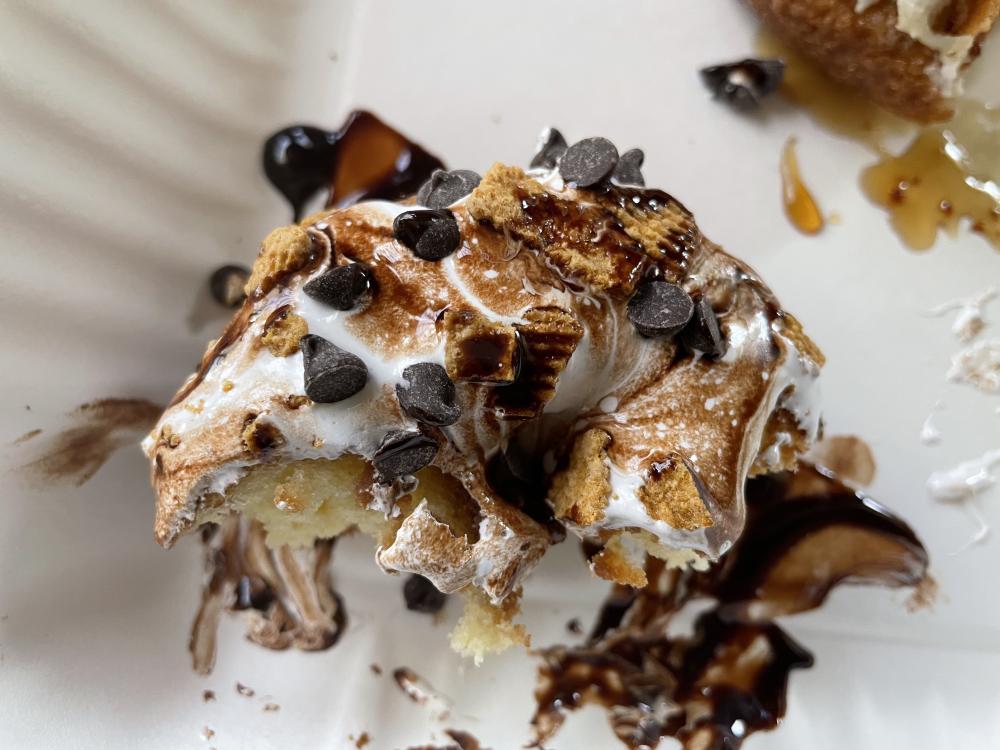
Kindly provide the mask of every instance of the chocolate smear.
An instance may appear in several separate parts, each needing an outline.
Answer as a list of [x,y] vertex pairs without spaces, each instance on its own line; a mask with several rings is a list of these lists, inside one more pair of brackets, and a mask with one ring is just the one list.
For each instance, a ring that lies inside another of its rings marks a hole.
[[269,547],[265,544],[266,533],[259,523],[235,515],[226,518],[221,524],[205,526],[202,533],[207,576],[199,609],[192,626],[189,644],[194,670],[200,674],[209,674],[214,668],[218,625],[223,612],[245,611],[247,618],[247,637],[258,645],[280,651],[292,647],[306,651],[326,650],[338,641],[346,622],[343,604],[332,586],[329,564],[332,556],[333,540],[318,540],[311,548]]
[[51,436],[41,449],[41,455],[21,467],[21,472],[34,483],[49,484],[59,482],[80,486],[90,479],[119,448],[136,444],[153,426],[163,410],[162,406],[145,400],[108,398],[85,404],[69,415],[72,425]]
[[[891,587],[920,586],[927,578],[928,554],[909,527],[876,502],[852,490],[824,470],[805,465],[798,472],[751,479],[747,489],[748,518],[744,534],[718,565],[706,572],[670,570],[652,557],[645,566],[649,583],[642,591],[617,585],[602,610],[587,643],[579,647],[558,646],[543,650],[533,725],[537,746],[544,746],[565,720],[566,712],[594,703],[605,706],[616,737],[630,749],[657,747],[662,737],[674,737],[687,749],[716,748],[735,750],[754,732],[776,728],[785,711],[788,680],[792,670],[811,667],[814,658],[772,621],[775,617],[816,609],[838,583],[878,584]],[[707,599],[716,604],[697,619],[691,636],[668,636],[668,626],[688,602]]]

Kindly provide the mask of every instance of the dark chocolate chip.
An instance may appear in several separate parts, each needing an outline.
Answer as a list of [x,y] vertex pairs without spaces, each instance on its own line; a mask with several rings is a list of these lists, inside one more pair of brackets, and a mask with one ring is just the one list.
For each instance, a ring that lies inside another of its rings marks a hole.
[[393,228],[394,237],[404,245],[412,250],[417,257],[430,261],[438,261],[453,253],[461,243],[461,236],[456,219],[450,211],[443,209],[436,210],[409,210],[398,215],[394,221]]
[[350,397],[363,389],[367,379],[367,368],[363,361],[355,355],[345,351],[320,336],[307,334],[298,342],[303,355],[305,391],[309,398],[318,403],[334,403]]
[[645,184],[641,169],[644,159],[644,152],[640,149],[636,148],[629,150],[622,154],[612,175],[612,180],[621,185],[645,186]]
[[229,308],[234,308],[239,306],[245,298],[244,288],[250,274],[249,269],[236,265],[224,265],[213,272],[209,281],[210,290],[213,298],[220,304]]
[[303,291],[313,299],[339,310],[349,310],[354,308],[373,285],[373,278],[370,272],[362,263],[353,263],[343,266],[336,266],[305,284]]
[[699,352],[711,358],[722,358],[727,352],[727,341],[720,329],[716,315],[709,301],[703,297],[699,297],[694,303],[694,308],[692,317],[680,334],[680,340],[686,348],[693,352]]
[[567,150],[567,142],[561,133],[557,129],[549,127],[541,135],[536,152],[529,166],[533,168],[539,168],[552,169]]
[[605,180],[611,175],[619,160],[618,151],[612,142],[602,137],[593,137],[579,141],[568,148],[559,161],[559,171],[564,180],[582,187],[593,186]]
[[476,173],[469,170],[436,170],[431,176],[421,187],[417,194],[416,199],[418,204],[433,209],[444,209],[469,194],[480,184],[482,178]]
[[414,474],[432,462],[438,450],[438,445],[433,439],[419,432],[405,431],[394,431],[386,434],[371,460],[375,469],[375,481],[381,484],[387,484],[402,476]]
[[456,388],[443,366],[433,363],[418,363],[404,368],[402,375],[404,382],[396,385],[396,392],[400,405],[409,416],[423,423],[435,426],[444,426],[454,424],[459,418],[461,413],[456,401]]
[[649,281],[640,285],[628,303],[627,310],[628,317],[641,334],[652,337],[670,336],[680,331],[692,317],[694,305],[690,296],[680,286],[662,281]]
[[776,92],[780,86],[783,78],[785,63],[777,59],[762,60],[752,59],[746,59],[737,62],[706,67],[700,71],[703,81],[716,98],[741,111],[748,111],[756,109],[764,98]]
[[439,612],[444,606],[447,596],[443,593],[428,579],[417,574],[411,574],[407,579],[403,588],[405,602],[407,610],[431,614]]

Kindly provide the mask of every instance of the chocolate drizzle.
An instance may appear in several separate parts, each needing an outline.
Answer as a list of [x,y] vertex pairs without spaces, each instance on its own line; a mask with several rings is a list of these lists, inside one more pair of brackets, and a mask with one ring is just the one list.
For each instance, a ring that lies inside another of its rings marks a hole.
[[440,160],[368,112],[356,109],[338,130],[330,131],[307,125],[291,125],[270,136],[265,143],[262,156],[263,169],[269,181],[290,202],[296,222],[300,219],[305,204],[325,187],[328,191],[327,206],[341,207],[369,199],[394,200],[413,195],[435,170],[445,168]]
[[203,590],[201,604],[192,626],[189,646],[195,671],[207,675],[214,668],[218,622],[223,611],[246,611],[248,616],[247,637],[252,641],[269,649],[282,650],[292,647],[307,651],[326,650],[337,642],[347,621],[339,595],[333,590],[329,569],[334,540],[318,540],[312,548],[266,547],[264,531],[260,524],[232,515],[220,524],[207,526],[202,533],[208,578]]
[[[629,748],[655,748],[662,737],[675,737],[687,748],[738,748],[750,733],[775,728],[784,714],[789,674],[795,669],[812,667],[813,657],[772,621],[773,617],[817,608],[836,584],[847,581],[896,587],[919,585],[927,576],[928,555],[910,527],[874,501],[850,489],[824,470],[804,466],[799,472],[754,479],[748,485],[748,521],[745,533],[717,568],[706,572],[668,570],[656,559],[646,565],[650,584],[642,591],[616,585],[602,609],[586,645],[575,648],[559,646],[543,650],[534,726],[537,747],[549,739],[564,721],[566,712],[591,702],[606,705],[615,735]],[[711,599],[717,604],[698,618],[691,637],[669,637],[666,626],[689,601]]]

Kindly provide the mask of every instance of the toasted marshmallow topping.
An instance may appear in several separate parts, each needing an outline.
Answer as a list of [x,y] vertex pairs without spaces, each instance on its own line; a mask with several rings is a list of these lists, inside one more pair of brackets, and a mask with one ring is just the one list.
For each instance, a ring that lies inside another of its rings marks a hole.
[[[549,541],[538,513],[512,505],[504,487],[487,482],[487,463],[512,446],[545,461],[554,516],[582,537],[604,543],[620,533],[644,533],[665,550],[686,550],[714,560],[732,545],[745,523],[743,488],[748,475],[786,468],[818,433],[816,380],[823,357],[752,270],[703,238],[688,211],[664,192],[604,184],[589,191],[565,185],[555,169],[522,170],[495,165],[471,194],[448,206],[461,234],[459,247],[441,260],[423,260],[394,237],[392,222],[412,205],[376,201],[328,211],[268,239],[255,268],[247,301],[144,442],[158,495],[156,536],[166,546],[225,506],[227,492],[257,465],[353,455],[373,461],[390,433],[424,434],[439,444],[433,466],[459,481],[479,509],[478,536],[455,538],[409,480],[379,486],[373,477],[359,493],[373,514],[400,515],[396,494],[411,493],[418,501],[377,555],[384,568],[422,573],[447,592],[473,583],[497,600],[509,593],[540,558]],[[681,338],[644,338],[629,320],[626,307],[637,287],[651,279],[672,283],[710,302],[727,343],[724,356],[713,359],[681,346]],[[362,360],[369,374],[362,390],[333,404],[307,399],[303,355],[282,336],[316,335]],[[402,410],[396,393],[406,367],[422,362],[442,365],[455,382],[460,418],[446,427],[421,424]],[[302,291],[306,284],[336,265],[363,263],[374,280],[372,292],[353,310],[336,310]],[[426,554],[430,537],[439,538],[445,557]]]

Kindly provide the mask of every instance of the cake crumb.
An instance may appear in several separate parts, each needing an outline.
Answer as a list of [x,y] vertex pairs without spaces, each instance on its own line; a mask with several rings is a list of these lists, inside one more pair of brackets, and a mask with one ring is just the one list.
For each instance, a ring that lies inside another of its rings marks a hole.
[[210,740],[215,736],[215,732],[209,726],[204,726],[201,731],[201,735],[202,739],[206,742]]
[[272,702],[268,702],[262,707],[262,711],[267,712],[276,712],[280,711],[281,706],[279,704]]
[[252,697],[256,694],[254,689],[239,682],[236,682],[235,684],[237,692],[242,696],[247,697]]
[[373,662],[370,666],[372,673],[377,676],[381,676],[383,674],[383,670],[380,665]]
[[204,703],[214,702],[216,699],[216,693],[212,690],[207,689],[202,692],[202,698]]

